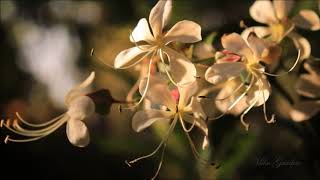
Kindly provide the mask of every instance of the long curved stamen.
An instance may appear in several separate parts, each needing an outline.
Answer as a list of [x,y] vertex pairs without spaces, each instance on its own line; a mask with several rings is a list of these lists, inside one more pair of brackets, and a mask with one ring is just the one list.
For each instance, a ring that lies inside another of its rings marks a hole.
[[132,38],[133,42],[135,45],[135,47],[139,48],[140,50],[144,51],[148,50],[146,49],[148,48],[144,49],[140,46],[138,45],[132,34],[132,32],[130,29],[130,38]]
[[105,65],[110,68],[115,69],[115,67],[114,66],[109,64],[102,60],[102,58],[101,58],[95,54],[95,51],[93,47],[91,50],[90,56],[91,54],[91,57],[93,57],[97,60],[104,65]]
[[161,158],[156,172],[152,178],[150,179],[153,180],[158,176],[158,175],[162,166],[163,162],[164,155],[166,148],[166,144],[167,146],[166,142],[163,146],[163,149],[161,154]]
[[212,161],[209,161],[205,159],[202,157],[201,156],[196,147],[194,143],[191,138],[189,133],[185,131],[186,135],[190,145],[192,153],[193,153],[194,157],[198,160],[199,160],[199,162],[204,164],[207,165],[214,165],[216,164]]
[[[165,54],[168,59],[169,63],[171,60],[171,59],[169,55],[160,49],[159,50],[160,58],[163,64],[166,64],[164,59],[163,54]],[[168,68],[164,68],[168,78],[169,78],[170,82],[175,85],[175,86],[180,87],[173,79],[170,73],[167,69]]]
[[256,103],[257,103],[258,99],[255,99],[253,103],[251,103],[251,105],[242,113],[240,117],[240,121],[245,128],[247,132],[249,129],[250,124],[245,122],[244,120],[244,116],[253,108]]
[[287,37],[288,34],[294,29],[295,25],[293,24],[292,24],[289,29],[285,32],[280,40],[281,42],[283,38],[286,37]]
[[134,94],[138,91],[140,82],[142,78],[143,79],[145,77],[148,71],[148,67],[146,67],[144,63],[142,63],[139,78],[135,83],[128,93],[127,97],[126,98],[127,101],[129,102],[133,102],[133,98]]
[[110,68],[115,69],[127,69],[135,66],[148,56],[152,53],[153,53],[154,49],[151,48],[149,52],[148,52],[135,62],[134,63],[127,66],[123,66],[123,67],[116,68],[112,65],[106,63],[106,62],[101,59],[103,58],[101,58],[94,53],[94,49],[91,50],[91,56],[95,58],[98,61],[104,65],[105,65]]
[[215,98],[215,102],[216,101],[221,101],[225,100],[229,98],[239,91],[246,83],[242,83],[228,95],[222,98],[216,98],[215,97],[217,96],[198,96],[198,98],[209,99],[210,99]]
[[17,111],[16,114],[16,115],[21,122],[26,125],[32,127],[39,127],[48,126],[48,125],[53,123],[58,120],[66,114],[61,114],[61,115],[47,122],[39,124],[30,123],[23,119]]
[[196,121],[197,120],[193,119],[193,122],[190,128],[188,130],[185,125],[182,117],[180,113],[179,114],[179,119],[183,129],[185,132],[191,132],[194,127],[195,127]]
[[295,61],[295,62],[289,70],[283,73],[277,74],[269,73],[256,68],[252,68],[266,75],[276,77],[285,75],[292,71],[296,66],[298,63],[301,55],[301,51],[302,50],[298,49],[298,55]]
[[[2,123],[2,126],[6,127],[9,130],[14,133],[24,136],[38,136],[46,132],[54,127],[61,122],[59,121],[58,121],[53,124],[52,124],[45,128],[43,128],[39,130],[29,130],[22,128],[19,124],[17,120],[13,120],[12,127],[11,129],[10,122],[12,120],[8,119],[7,122],[7,123]],[[3,122],[3,120],[1,121]]]
[[166,135],[162,140],[155,150],[151,152],[151,153],[140,157],[130,161],[128,161],[126,160],[125,162],[130,168],[132,163],[133,164],[143,159],[145,159],[151,157],[156,154],[161,147],[163,145],[167,143],[168,139],[172,132],[177,122],[177,116],[175,116],[175,117],[169,128],[169,129]]
[[235,107],[238,102],[241,102],[239,101],[243,99],[242,98],[246,95],[253,85],[254,83],[254,78],[255,80],[254,76],[252,76],[251,81],[249,85],[241,95],[227,108],[227,110],[218,116],[216,117],[208,118],[208,120],[215,120],[220,118],[227,114],[231,109]]
[[246,83],[241,83],[236,89],[231,92],[233,93],[231,93],[225,97],[221,98],[215,98],[215,101],[221,101],[225,100],[229,98],[239,91],[245,84]]
[[138,91],[139,87],[139,83],[141,79],[142,78],[139,78],[132,87],[129,91],[126,97],[126,101],[129,102],[133,102],[133,98],[134,94]]
[[[57,123],[58,124],[60,123],[58,122],[46,128],[39,130],[27,130],[21,127],[15,119],[13,122],[12,128],[9,124],[4,124],[3,126],[10,131],[14,133],[22,136],[33,137],[41,136],[42,135],[51,129],[53,128],[51,127],[56,127]],[[8,121],[10,121],[9,119]]]
[[268,120],[266,109],[266,101],[264,92],[262,88],[263,83],[261,79],[259,79],[259,80],[261,84],[259,86],[259,91],[262,93],[263,101],[264,102],[263,105],[264,118],[267,123],[274,123],[275,121],[275,114],[272,114],[271,118],[269,119]]
[[68,116],[64,116],[54,123],[49,125],[48,126],[48,127],[38,130],[28,130],[21,127],[17,121],[14,121],[12,127],[12,128],[8,125],[10,124],[3,124],[8,130],[14,133],[23,136],[30,137],[32,138],[20,139],[14,139],[7,135],[4,141],[6,143],[10,142],[8,141],[15,142],[29,142],[37,140],[47,136],[55,131],[59,128],[65,123],[66,123],[69,118]]
[[38,130],[29,130],[24,128],[20,126],[18,122],[14,122],[13,124],[13,128],[18,131],[22,133],[33,135],[38,135],[38,136],[45,133],[58,126],[61,126],[64,122],[62,117],[61,119],[53,124],[52,124],[45,128],[42,128]]
[[146,86],[142,95],[138,103],[134,104],[133,107],[123,108],[120,109],[133,109],[142,103],[147,93],[149,86],[151,71],[152,65],[154,54],[153,55],[150,60],[148,67],[147,80]]

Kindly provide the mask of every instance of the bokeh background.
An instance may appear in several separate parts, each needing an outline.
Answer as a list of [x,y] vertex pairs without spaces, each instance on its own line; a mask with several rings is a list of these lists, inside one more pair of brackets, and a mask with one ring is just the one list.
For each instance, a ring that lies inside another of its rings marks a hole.
[[[108,0],[91,1],[47,0],[0,0],[0,32],[1,36],[0,47],[0,115],[2,119],[15,118],[14,112],[18,111],[27,119],[33,122],[45,122],[65,111],[63,100],[65,93],[72,87],[80,82],[93,70],[98,75],[91,90],[108,89],[116,99],[123,100],[138,76],[136,68],[116,71],[105,66],[90,56],[91,48],[107,63],[112,64],[115,57],[120,51],[132,46],[129,41],[129,34],[140,18],[147,17],[156,0],[122,0],[118,1]],[[320,179],[319,143],[320,123],[319,114],[308,121],[300,123],[277,116],[277,124],[269,125],[264,122],[261,107],[249,112],[247,119],[252,123],[250,131],[246,132],[239,122],[239,117],[226,116],[209,124],[210,128],[211,146],[209,150],[202,152],[204,157],[214,160],[219,166],[207,166],[199,163],[192,155],[188,141],[179,126],[171,137],[165,156],[163,166],[158,177],[160,179],[295,179]],[[88,122],[91,138],[90,146],[83,148],[78,148],[71,145],[66,137],[65,126],[44,139],[29,143],[11,143],[4,145],[3,140],[7,132],[0,128],[0,179],[17,179],[21,177],[28,179],[146,179],[154,176],[161,154],[142,161],[130,168],[123,162],[135,158],[150,152],[158,145],[165,130],[161,124],[157,124],[152,128],[140,133],[135,133],[131,128],[132,112],[126,111],[120,113],[117,109],[117,105],[113,105],[108,115],[96,115]],[[173,0],[173,15],[169,26],[180,20],[186,19],[198,22],[202,27],[202,35],[205,37],[213,32],[217,33],[213,43],[218,50],[221,46],[219,39],[224,33],[241,32],[239,21],[244,20],[247,25],[257,25],[249,16],[248,10],[253,1],[249,0],[238,1],[230,0]],[[320,57],[320,32],[298,31],[311,42],[313,56]],[[303,8],[312,8],[319,14],[317,0],[304,0],[297,3],[293,13]],[[274,113],[285,110],[275,104],[277,98],[271,98],[268,102],[268,110]],[[191,134],[197,144],[200,145],[200,133],[196,131]]]

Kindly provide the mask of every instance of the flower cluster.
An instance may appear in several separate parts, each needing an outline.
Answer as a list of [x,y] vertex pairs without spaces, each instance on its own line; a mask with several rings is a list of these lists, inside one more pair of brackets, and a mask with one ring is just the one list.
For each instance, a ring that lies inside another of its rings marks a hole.
[[[172,0],[159,0],[150,12],[149,19],[142,18],[130,34],[128,39],[136,46],[122,51],[116,56],[112,68],[119,69],[124,69],[136,66],[140,66],[140,76],[136,84],[131,90],[127,98],[128,102],[127,107],[121,106],[119,110],[137,110],[132,119],[132,128],[137,132],[144,130],[156,122],[164,122],[170,124],[166,134],[157,148],[151,153],[126,163],[130,166],[139,160],[152,156],[163,147],[162,158],[169,137],[176,125],[180,124],[187,137],[196,158],[209,162],[202,159],[189,134],[194,127],[199,128],[203,135],[202,148],[206,149],[209,145],[207,122],[220,118],[226,114],[240,115],[240,121],[248,131],[249,123],[243,118],[253,108],[262,106],[265,122],[270,123],[275,123],[275,115],[267,116],[266,102],[272,94],[272,85],[269,77],[283,76],[294,70],[299,63],[304,64],[307,74],[302,74],[297,83],[297,90],[300,95],[316,99],[296,103],[290,113],[292,119],[299,121],[309,118],[320,110],[319,103],[319,70],[315,70],[312,60],[306,62],[302,61],[311,57],[311,47],[309,42],[295,31],[297,27],[315,31],[320,29],[320,19],[314,11],[308,10],[302,10],[296,15],[291,18],[289,13],[293,6],[293,1],[281,0],[257,0],[249,9],[251,17],[258,22],[268,26],[261,26],[247,27],[242,21],[243,32],[226,34],[221,37],[222,49],[216,52],[212,45],[201,42],[201,26],[193,21],[183,20],[178,22],[168,30],[165,29],[172,13]],[[94,72],[82,84],[72,90],[66,97],[66,104],[69,110],[64,114],[43,124],[30,124],[17,114],[18,120],[1,121],[1,126],[6,128],[13,133],[27,138],[24,139],[14,139],[8,135],[4,142],[24,142],[36,140],[49,135],[65,123],[67,123],[67,137],[72,144],[81,147],[86,146],[89,142],[88,130],[83,120],[88,119],[95,111],[95,103],[90,97],[83,94],[82,89],[91,84],[94,78]],[[282,41],[286,38],[291,39],[297,51],[297,56],[294,61],[290,62],[291,66],[287,71],[280,73],[273,72],[271,66],[276,66],[282,58],[283,52]],[[221,114],[214,117],[209,117],[202,107],[202,99],[212,100]],[[198,95],[201,90],[200,81],[206,81],[210,86],[219,88],[219,92],[213,97],[208,90],[206,95]],[[186,48],[192,43],[198,43],[194,46],[190,46],[191,55],[176,45],[184,43]],[[204,74],[197,71],[199,66],[207,68]],[[133,96],[137,92],[141,93],[140,99],[135,101]],[[161,160],[157,171],[154,177],[156,177],[162,164]],[[316,108],[303,108],[307,106]]]

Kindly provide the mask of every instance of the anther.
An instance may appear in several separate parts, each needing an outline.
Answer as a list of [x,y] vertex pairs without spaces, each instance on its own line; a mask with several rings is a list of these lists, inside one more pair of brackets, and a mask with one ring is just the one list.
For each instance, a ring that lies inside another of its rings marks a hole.
[[95,55],[94,54],[94,48],[92,48],[91,51],[91,56]]
[[246,131],[250,131],[249,130],[250,125],[249,124],[245,125],[245,127]]
[[4,122],[3,118],[0,122],[0,128],[2,128],[4,123]]
[[7,144],[9,140],[9,135],[7,135],[4,141],[5,144]]
[[129,163],[126,159],[125,162],[129,167],[132,167],[130,163],[130,161]]

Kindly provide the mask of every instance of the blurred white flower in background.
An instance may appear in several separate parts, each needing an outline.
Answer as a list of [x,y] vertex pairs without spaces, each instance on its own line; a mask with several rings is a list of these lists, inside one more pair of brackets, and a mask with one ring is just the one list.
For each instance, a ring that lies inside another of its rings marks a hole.
[[78,83],[77,75],[80,73],[76,66],[76,61],[79,56],[81,46],[79,38],[71,33],[65,26],[59,25],[48,27],[40,26],[31,22],[24,21],[21,23],[17,23],[14,28],[14,33],[17,41],[18,47],[21,57],[18,65],[23,70],[32,74],[37,81],[47,86],[48,94],[55,106],[62,107],[64,103],[64,96],[69,89]]

